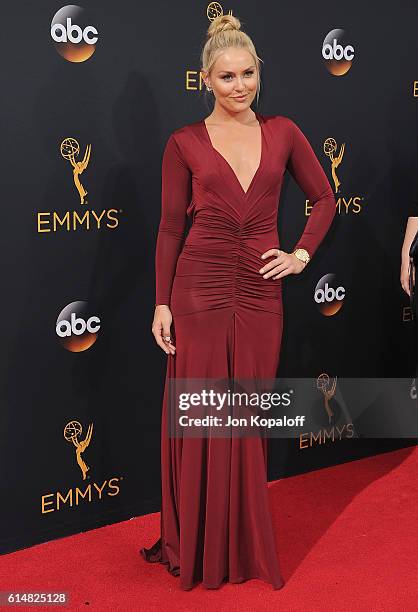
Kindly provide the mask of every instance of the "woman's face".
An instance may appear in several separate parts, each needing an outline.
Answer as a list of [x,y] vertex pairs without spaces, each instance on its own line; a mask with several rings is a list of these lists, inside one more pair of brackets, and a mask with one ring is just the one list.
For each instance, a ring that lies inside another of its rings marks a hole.
[[[236,112],[244,110],[250,106],[256,95],[258,82],[257,75],[257,68],[250,53],[244,49],[229,47],[220,54],[213,65],[210,76],[202,72],[205,83],[211,87],[218,103],[227,110]],[[240,99],[239,96],[245,96]]]

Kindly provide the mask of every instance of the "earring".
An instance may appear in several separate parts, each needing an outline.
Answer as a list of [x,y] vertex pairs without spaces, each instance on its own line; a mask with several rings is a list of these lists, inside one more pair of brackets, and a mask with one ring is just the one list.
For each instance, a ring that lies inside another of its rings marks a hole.
[[213,90],[210,86],[206,85],[206,88],[208,92],[214,91]]

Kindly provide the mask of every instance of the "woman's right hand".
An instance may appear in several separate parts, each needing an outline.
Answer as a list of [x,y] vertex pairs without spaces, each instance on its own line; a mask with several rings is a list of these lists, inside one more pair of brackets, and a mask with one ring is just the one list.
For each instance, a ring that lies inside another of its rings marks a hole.
[[158,345],[163,349],[165,353],[174,355],[176,348],[173,344],[170,331],[172,320],[172,315],[168,305],[157,305],[155,308],[153,324],[152,325],[152,332]]

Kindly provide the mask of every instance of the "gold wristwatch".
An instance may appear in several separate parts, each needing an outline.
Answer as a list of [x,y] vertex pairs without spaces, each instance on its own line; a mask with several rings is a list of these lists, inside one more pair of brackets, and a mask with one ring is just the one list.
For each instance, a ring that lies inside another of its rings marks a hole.
[[310,257],[308,252],[304,249],[302,248],[298,248],[291,254],[293,254],[300,260],[304,263],[306,264],[310,261]]

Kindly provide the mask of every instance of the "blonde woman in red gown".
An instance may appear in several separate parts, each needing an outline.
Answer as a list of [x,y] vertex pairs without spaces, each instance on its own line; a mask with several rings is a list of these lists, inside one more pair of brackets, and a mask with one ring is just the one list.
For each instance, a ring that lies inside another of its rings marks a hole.
[[[167,140],[162,163],[162,210],[156,249],[156,306],[152,329],[157,343],[168,355],[168,360],[162,417],[161,450],[162,489],[161,536],[151,548],[139,551],[147,561],[164,563],[171,574],[179,576],[181,590],[188,590],[200,582],[207,588],[218,588],[225,580],[237,583],[253,578],[263,579],[279,590],[284,583],[279,566],[267,487],[267,440],[262,437],[211,438],[169,437],[167,428],[168,412],[167,385],[170,378],[245,378],[272,379],[276,377],[283,328],[282,279],[289,274],[299,274],[307,264],[298,257],[312,256],[328,231],[335,213],[335,201],[330,184],[307,139],[291,119],[278,115],[267,117],[253,112],[250,106],[259,88],[259,60],[250,38],[240,30],[240,22],[232,15],[217,17],[211,24],[202,56],[202,73],[207,87],[215,96],[214,110],[208,118],[175,130]],[[314,206],[296,248],[303,249],[296,254],[280,251],[277,227],[278,200],[287,168]],[[185,241],[186,216],[192,217],[193,223]]]

